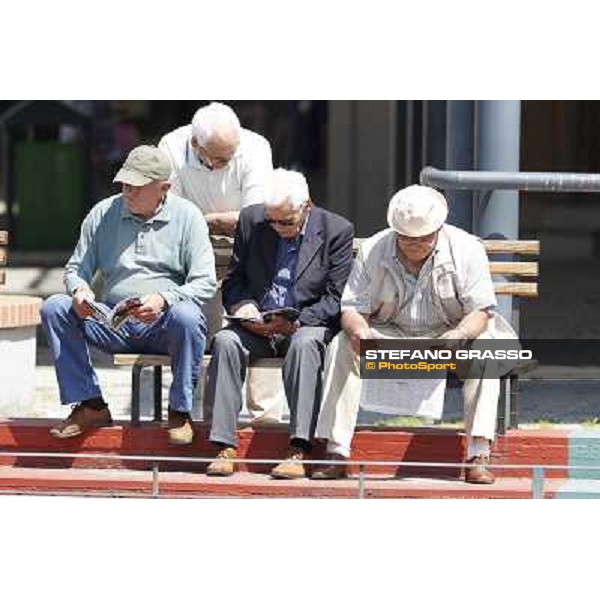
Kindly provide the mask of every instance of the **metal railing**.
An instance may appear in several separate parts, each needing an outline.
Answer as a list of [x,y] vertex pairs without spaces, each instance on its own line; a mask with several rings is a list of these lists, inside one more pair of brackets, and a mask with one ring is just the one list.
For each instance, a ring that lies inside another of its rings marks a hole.
[[[151,488],[148,493],[142,497],[160,498],[160,463],[193,463],[200,464],[213,462],[216,457],[192,457],[129,455],[82,453],[24,452],[0,451],[0,458],[9,457],[17,458],[88,459],[113,460],[152,463],[152,477]],[[357,499],[365,499],[366,483],[365,467],[450,468],[467,468],[469,463],[403,461],[339,460],[315,460],[296,461],[308,465],[333,465],[358,466],[359,473],[356,479],[357,487]],[[488,464],[490,470],[500,469],[505,470],[532,470],[531,499],[544,499],[545,472],[553,470],[584,471],[600,471],[600,465],[552,465],[530,464]],[[235,458],[230,460],[236,464],[272,465],[280,462],[282,458],[270,459]],[[140,496],[141,494],[118,493],[119,496]],[[5,488],[1,491],[5,493],[11,488]],[[86,493],[78,491],[78,496]],[[391,477],[389,481],[397,480]]]
[[427,165],[420,171],[420,184],[447,189],[478,190],[491,190],[495,189],[554,192],[600,192],[600,174],[547,172],[515,172],[493,171],[463,171],[441,170]]

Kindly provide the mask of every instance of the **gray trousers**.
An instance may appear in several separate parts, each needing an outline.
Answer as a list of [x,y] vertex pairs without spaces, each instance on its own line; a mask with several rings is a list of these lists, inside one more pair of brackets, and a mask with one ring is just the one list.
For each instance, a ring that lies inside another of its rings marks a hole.
[[205,404],[211,421],[210,441],[237,447],[237,419],[242,407],[242,389],[249,362],[256,358],[284,357],[283,370],[283,382],[290,413],[290,438],[309,442],[313,437],[321,402],[322,388],[322,374],[326,345],[331,338],[330,329],[323,327],[301,327],[293,336],[282,339],[277,343],[273,343],[268,339],[251,333],[242,327],[233,325],[218,332],[213,341],[211,361],[208,368]]

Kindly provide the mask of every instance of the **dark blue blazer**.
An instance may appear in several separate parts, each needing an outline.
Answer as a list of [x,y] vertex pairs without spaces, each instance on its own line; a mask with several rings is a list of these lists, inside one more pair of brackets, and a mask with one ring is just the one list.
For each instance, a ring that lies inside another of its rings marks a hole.
[[[297,306],[300,311],[299,322],[305,326],[325,326],[335,329],[339,327],[341,295],[351,270],[353,261],[352,248],[354,230],[350,222],[338,215],[313,205],[302,242],[299,250],[294,289]],[[274,276],[277,247],[279,236],[264,219],[264,204],[256,204],[242,209],[236,231],[232,256],[222,286],[223,304],[229,314],[233,306],[244,300],[253,300],[259,304],[270,287]]]

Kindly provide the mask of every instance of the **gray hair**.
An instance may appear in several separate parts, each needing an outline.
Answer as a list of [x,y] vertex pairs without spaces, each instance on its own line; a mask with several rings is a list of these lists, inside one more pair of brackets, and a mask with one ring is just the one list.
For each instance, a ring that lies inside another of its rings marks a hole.
[[200,145],[204,146],[210,139],[219,134],[233,132],[239,136],[241,130],[241,126],[238,118],[234,111],[228,106],[217,102],[213,102],[197,110],[192,120],[192,133]]
[[265,205],[269,207],[278,206],[286,202],[290,203],[294,209],[298,209],[310,198],[309,189],[305,176],[300,172],[277,168],[273,172],[269,190],[265,200]]

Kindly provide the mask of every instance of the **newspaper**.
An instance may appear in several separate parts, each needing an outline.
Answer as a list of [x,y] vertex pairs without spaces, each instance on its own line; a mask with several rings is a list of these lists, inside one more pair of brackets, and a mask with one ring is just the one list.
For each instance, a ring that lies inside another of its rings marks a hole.
[[446,383],[446,378],[436,379],[362,379],[360,407],[364,410],[386,414],[406,416],[418,416],[436,420],[442,417]]
[[127,322],[133,318],[130,313],[132,309],[140,306],[144,303],[141,297],[130,297],[121,301],[111,309],[106,306],[94,301],[83,300],[83,303],[92,310],[94,319],[107,326],[114,331],[119,331]]
[[[441,378],[421,379],[404,379],[400,378],[388,379],[362,379],[360,407],[365,410],[392,415],[405,416],[417,416],[437,420],[441,419],[443,409],[446,385],[446,377]],[[371,329],[372,337],[378,339],[394,339],[398,337],[396,331],[392,328],[387,331],[383,328]],[[428,338],[423,338],[420,342],[427,343]],[[436,342],[431,340],[433,346]]]
[[296,321],[300,313],[300,311],[294,308],[288,307],[281,308],[265,311],[258,316],[254,317],[249,317],[224,315],[224,318],[231,322],[244,322],[267,323],[275,316],[281,317],[292,323]]

